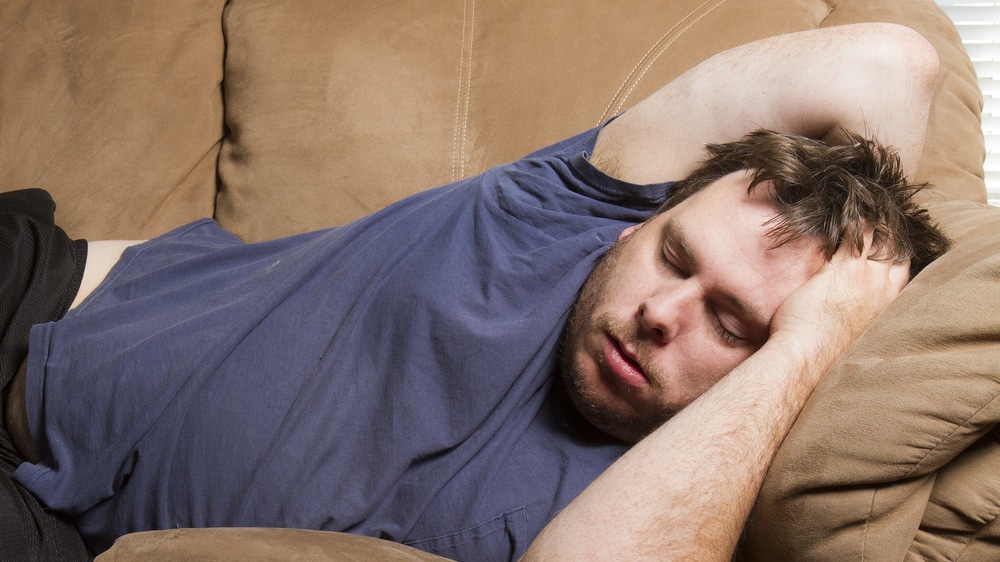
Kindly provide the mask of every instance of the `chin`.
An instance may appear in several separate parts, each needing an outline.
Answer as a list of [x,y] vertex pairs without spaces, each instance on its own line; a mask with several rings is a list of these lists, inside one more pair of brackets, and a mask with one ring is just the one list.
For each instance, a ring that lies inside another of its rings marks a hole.
[[562,380],[573,405],[576,409],[589,423],[602,432],[627,443],[635,443],[651,433],[676,413],[674,408],[658,408],[650,414],[640,414],[630,406],[614,396],[606,394],[597,384],[592,384],[577,365],[563,365]]
[[654,431],[669,419],[670,415],[658,416],[653,419],[645,418],[616,411],[609,407],[588,408],[576,405],[582,416],[599,430],[615,438],[628,443],[636,443]]

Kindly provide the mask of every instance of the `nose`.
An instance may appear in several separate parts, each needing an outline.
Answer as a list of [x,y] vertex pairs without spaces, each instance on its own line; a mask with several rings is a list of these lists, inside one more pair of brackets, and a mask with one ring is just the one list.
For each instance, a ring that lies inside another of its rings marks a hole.
[[699,300],[700,290],[694,280],[688,279],[660,288],[641,302],[638,308],[638,321],[642,335],[659,344],[669,343],[685,330],[695,319],[696,305]]

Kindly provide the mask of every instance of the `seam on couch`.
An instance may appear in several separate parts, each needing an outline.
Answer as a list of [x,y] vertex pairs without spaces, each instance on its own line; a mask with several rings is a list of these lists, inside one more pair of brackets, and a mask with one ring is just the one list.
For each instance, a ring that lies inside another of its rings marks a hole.
[[869,529],[876,499],[881,488],[876,488],[873,492],[869,504],[867,513],[865,516],[862,533],[860,556],[861,562],[867,561]]
[[[978,528],[973,532],[960,533],[960,540],[952,535],[955,548],[947,550],[947,555],[943,549],[935,549],[939,557],[946,556],[943,560],[954,562],[964,561],[978,562],[981,558],[974,558],[982,554],[974,550],[970,555],[970,548],[978,542],[996,544],[998,526],[994,525],[1000,521],[1000,497],[995,492],[987,497],[984,493],[973,492],[979,499],[982,510],[974,513],[957,510],[945,505],[941,505],[953,512],[960,511],[959,516],[965,520],[979,521]],[[1000,444],[1000,427],[995,426],[979,440],[991,439],[993,447]],[[925,534],[941,534],[939,529],[934,527],[928,528],[925,514],[918,529]],[[907,556],[907,561],[914,558],[912,549]]]
[[[877,486],[872,492],[867,511],[865,514],[862,526],[860,548],[858,561],[863,562],[871,560],[878,562],[878,556],[870,557],[868,549],[870,533],[869,532],[870,526],[875,509],[876,501],[882,488]],[[914,531],[919,531],[919,524]],[[932,476],[936,479],[936,473]]]
[[[974,412],[958,423],[955,423],[951,431],[940,439],[933,446],[926,449],[924,454],[912,465],[909,471],[899,479],[911,478],[932,453],[938,449],[944,443],[948,442],[952,436],[956,433],[959,428],[965,427],[982,412],[988,408],[1000,398],[1000,393],[997,393]],[[867,560],[867,547],[869,535],[868,531],[870,522],[875,509],[874,506],[882,487],[874,488],[863,528],[861,547],[861,561]]]
[[668,48],[684,33],[712,11],[722,5],[727,0],[706,0],[681,19],[660,36],[639,60],[626,77],[610,100],[597,124],[602,123],[611,117],[621,112],[623,107],[636,87],[651,67]]
[[470,110],[473,43],[474,43],[476,0],[465,0],[463,6],[461,48],[455,118],[453,134],[453,149],[452,180],[457,181],[465,176],[465,158],[467,141],[468,121]]
[[962,561],[972,545],[983,536],[990,538],[989,526],[1000,518],[1000,514],[996,514],[988,521],[984,522],[982,526],[974,533],[965,537],[965,541],[963,546],[954,559],[957,562]]
[[836,0],[824,0],[823,2],[828,6],[827,14],[820,21],[817,27],[822,28],[827,26],[827,22],[829,19],[838,8],[840,4],[840,2]]
[[948,434],[939,439],[932,447],[928,448],[918,461],[914,463],[909,471],[902,478],[909,478],[913,476],[915,471],[921,467],[930,454],[938,449],[943,443],[948,442],[958,429],[968,426],[971,420],[979,416],[985,410],[1000,399],[1000,393],[996,393],[994,396],[974,412],[959,423],[956,423]]
[[988,521],[985,521],[981,527],[974,533],[970,536],[967,536],[964,544],[962,548],[954,559],[957,562],[964,560],[966,554],[972,545],[983,536],[990,538],[989,528],[991,524],[998,520],[1000,517],[1000,513],[995,513],[993,517]]

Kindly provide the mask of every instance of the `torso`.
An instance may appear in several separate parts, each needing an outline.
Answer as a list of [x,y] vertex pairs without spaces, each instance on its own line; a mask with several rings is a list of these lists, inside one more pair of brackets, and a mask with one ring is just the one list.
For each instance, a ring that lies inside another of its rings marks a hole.
[[[290,525],[383,534],[433,545],[456,559],[494,550],[464,542],[466,528],[475,536],[495,521],[526,541],[621,451],[578,442],[558,422],[536,428],[553,376],[561,325],[592,265],[625,228],[644,219],[657,208],[668,186],[634,187],[602,177],[585,159],[591,134],[584,134],[526,162],[422,194],[338,229],[246,246],[207,221],[194,223],[120,256],[130,242],[95,244],[77,309],[61,321],[41,326],[31,334],[48,355],[31,361],[27,390],[32,427],[51,442],[73,443],[73,449],[42,449],[42,456],[66,454],[72,461],[18,467],[18,477],[32,483],[31,491],[80,513],[76,520],[89,543],[106,545],[126,529],[202,525]],[[556,480],[541,493],[513,486],[524,473],[521,460]],[[344,459],[378,463],[379,471],[348,466]],[[502,532],[488,535],[504,543],[501,553],[516,545]],[[168,502],[149,495],[175,489]],[[445,496],[462,499],[463,506],[434,499]],[[67,407],[42,410],[42,399]],[[554,462],[565,462],[565,472],[550,472]],[[540,449],[550,462],[524,452]],[[117,487],[125,470],[129,485]],[[108,276],[96,291],[89,285]],[[217,454],[204,455],[207,442]]]

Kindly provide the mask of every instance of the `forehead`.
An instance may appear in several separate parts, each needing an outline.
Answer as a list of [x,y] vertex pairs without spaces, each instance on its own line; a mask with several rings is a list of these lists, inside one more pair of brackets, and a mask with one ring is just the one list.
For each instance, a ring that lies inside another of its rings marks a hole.
[[769,198],[770,182],[760,182],[752,192],[748,190],[753,177],[750,171],[744,170],[725,175],[693,194],[672,209],[677,214],[714,214],[725,216],[739,213],[737,218],[754,219],[755,227],[778,215],[777,210]]
[[[754,242],[761,241],[766,250],[775,245],[775,240],[769,235],[774,221],[779,215],[776,208],[769,198],[769,182],[762,182],[751,192],[747,191],[753,176],[747,171],[740,171],[722,177],[689,197],[676,206],[665,212],[666,218],[677,224],[685,224],[700,221],[707,221],[705,226],[714,229],[726,228],[740,233]],[[816,244],[805,243],[800,245],[799,253]]]

